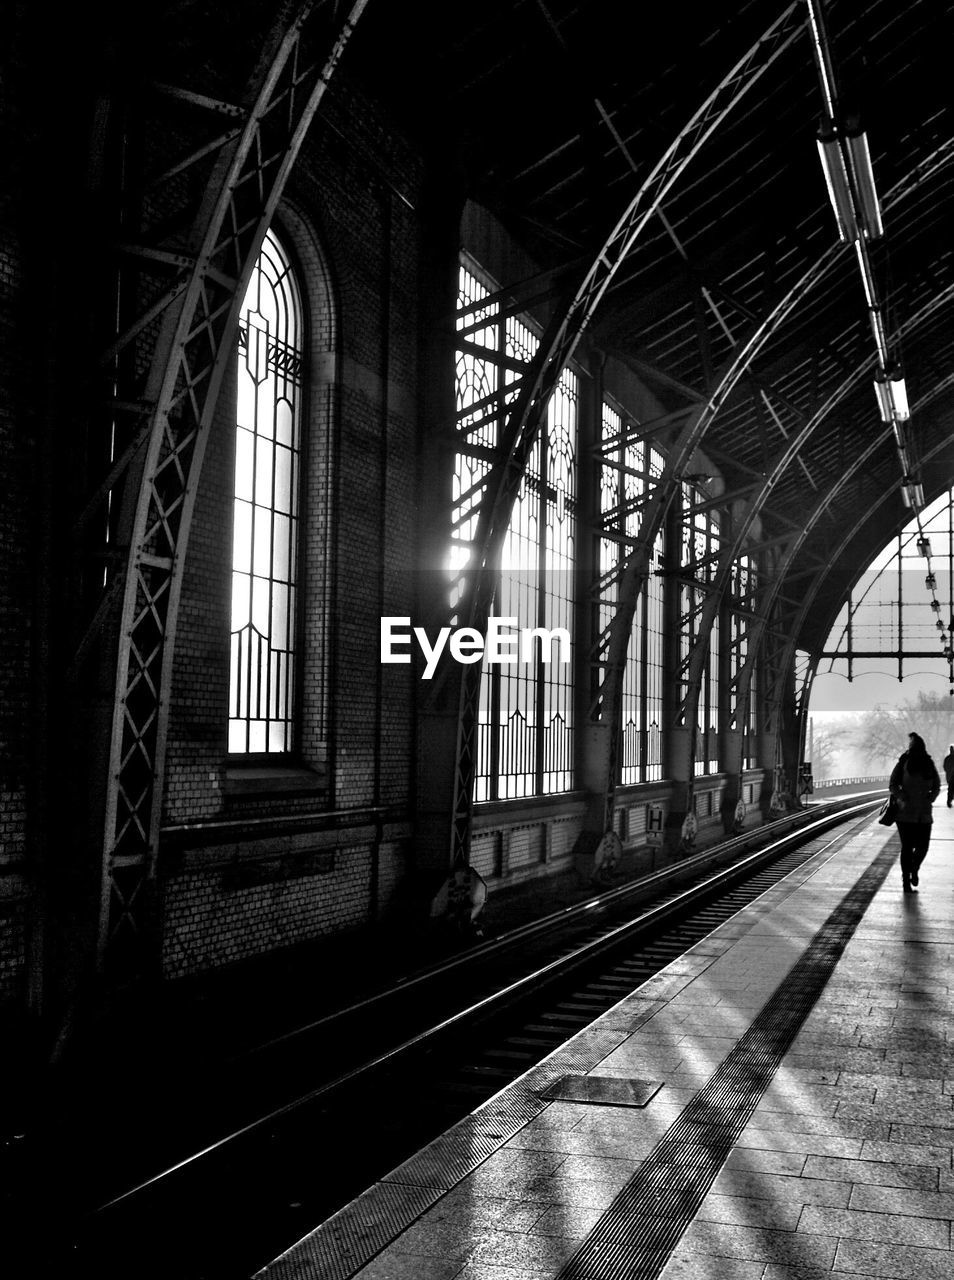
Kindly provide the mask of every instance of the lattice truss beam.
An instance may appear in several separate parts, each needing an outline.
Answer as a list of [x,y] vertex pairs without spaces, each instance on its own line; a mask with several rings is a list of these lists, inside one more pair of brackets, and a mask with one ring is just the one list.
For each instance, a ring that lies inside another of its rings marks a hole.
[[73,663],[77,668],[111,615],[111,602],[122,595],[114,714],[106,799],[99,957],[131,972],[144,963],[152,916],[151,892],[161,810],[166,728],[179,593],[194,500],[210,419],[235,344],[238,310],[258,252],[307,129],[366,1],[342,6],[320,2],[283,5],[238,102],[223,101],[180,85],[157,85],[144,109],[143,133],[154,144],[170,137],[178,148],[131,188],[120,190],[117,329],[103,352],[102,366],[110,397],[103,466],[78,521],[77,533],[119,551],[124,565],[108,579],[102,597],[91,602],[90,621]]
[[[701,148],[748,92],[804,29],[799,4],[790,4],[701,106],[637,189],[588,266],[578,286],[556,310],[554,318],[524,372],[514,371],[519,381],[514,400],[498,418],[498,433],[488,471],[479,478],[469,496],[479,503],[472,534],[466,537],[470,558],[461,571],[455,593],[454,617],[479,630],[485,629],[495,590],[495,573],[513,506],[550,398],[581,337],[618,270],[626,260],[650,219],[659,214],[664,200]],[[459,701],[454,804],[450,851],[453,866],[467,865],[479,715],[480,663],[457,670]],[[462,328],[480,322],[471,313],[459,317]]]
[[[824,585],[826,573],[851,544],[860,531],[882,505],[893,498],[895,490],[885,489],[860,513],[855,521],[842,530],[823,566],[814,573],[796,602],[783,630],[787,638],[780,661],[782,670],[794,663],[798,636],[807,617],[811,612]],[[886,430],[854,458],[851,465],[839,479],[834,489],[811,513],[800,536],[792,541],[779,568],[775,596],[780,596],[782,582],[792,580],[792,566],[799,561],[800,548],[826,515],[830,502],[862,473],[889,434]],[[913,410],[923,412],[935,401],[954,389],[954,375],[950,375],[912,406]],[[922,451],[922,461],[926,463],[949,452],[954,434],[948,430],[932,447]]]
[[[761,617],[754,630],[752,638],[755,648],[749,659],[754,659],[767,619],[778,604],[783,586],[789,580],[793,565],[804,558],[804,545],[811,533],[827,515],[834,501],[866,467],[892,434],[890,427],[872,430],[868,446],[855,454],[851,462],[830,484],[806,519],[783,544],[783,553],[762,598]],[[795,638],[800,632],[810,601],[814,601],[827,573],[863,523],[871,516],[868,506],[860,518],[829,556],[816,562],[813,567],[812,579],[797,611],[796,625],[783,629],[790,638],[786,650],[789,660],[794,660]],[[836,408],[870,373],[872,360],[866,359],[846,376],[842,383],[804,423],[801,435],[794,437],[791,443],[796,448],[823,424]],[[939,292],[906,320],[901,332],[912,333],[954,299],[954,284]],[[754,498],[738,529],[749,527],[784,470],[792,449],[787,449],[767,478],[762,493]],[[924,403],[943,393],[953,382],[949,377],[933,389],[930,397],[925,397]],[[877,501],[887,501],[898,490],[896,484],[887,489]]]
[[[639,594],[649,570],[651,548],[689,460],[737,385],[745,378],[752,384],[751,367],[795,309],[835,271],[849,249],[834,242],[734,344],[731,358],[711,379],[704,400],[690,411],[659,484],[643,498],[640,532],[628,556],[600,579],[599,590],[604,599],[612,598],[616,610],[593,650],[594,686],[600,690],[591,707],[591,720],[617,723],[627,638]],[[766,428],[765,440],[782,437],[773,454],[766,452],[758,478],[748,490],[739,494],[743,508],[735,513],[730,541],[726,542],[699,628],[699,638],[689,659],[688,694],[676,712],[679,723],[695,723],[694,700],[706,654],[709,630],[734,568],[748,549],[750,533],[757,518],[769,510],[771,493],[793,465],[799,467],[820,499],[816,517],[820,520],[844,485],[846,474],[856,474],[856,464],[821,491],[803,459],[811,437],[874,365],[873,356],[849,368],[844,378],[811,414],[784,401],[770,385],[758,380],[752,389]],[[750,632],[747,659],[731,680],[729,703],[739,705],[746,695],[766,623],[794,554],[804,544],[804,527],[792,524],[791,553],[772,577],[776,587],[763,595],[758,614],[764,620]],[[887,192],[882,205],[887,213],[899,210],[954,159],[954,141],[948,141],[920,162]],[[951,291],[941,289],[906,319],[901,331],[911,333],[947,304]],[[874,431],[874,446],[863,455],[869,459],[890,435],[890,431]],[[790,415],[787,426],[778,409],[784,404]]]

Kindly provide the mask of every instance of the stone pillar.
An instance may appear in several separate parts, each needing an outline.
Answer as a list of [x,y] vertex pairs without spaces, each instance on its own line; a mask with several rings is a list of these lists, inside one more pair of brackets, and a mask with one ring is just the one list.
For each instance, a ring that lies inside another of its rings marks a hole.
[[[453,437],[456,418],[455,364],[456,354],[455,320],[459,285],[460,225],[464,201],[464,180],[448,121],[446,133],[436,119],[420,208],[422,249],[420,290],[422,342],[418,509],[420,513],[416,624],[430,629],[447,624],[450,600],[445,568],[448,560],[454,452],[447,442]],[[448,872],[454,792],[461,666],[443,662],[433,681],[416,680],[416,871],[435,887]]]

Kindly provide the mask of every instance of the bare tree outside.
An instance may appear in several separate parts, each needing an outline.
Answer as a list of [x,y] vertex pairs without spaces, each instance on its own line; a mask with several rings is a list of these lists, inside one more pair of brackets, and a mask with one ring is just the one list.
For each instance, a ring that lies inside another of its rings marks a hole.
[[941,760],[954,740],[954,699],[947,693],[920,691],[914,698],[894,706],[879,704],[860,714],[855,727],[847,728],[844,732],[872,772],[890,769],[907,746],[907,735],[914,730],[924,738],[929,752],[937,762]]
[[855,724],[850,725],[837,725],[813,726],[810,746],[807,754],[811,762],[813,776],[816,781],[825,781],[838,777],[843,772],[840,763],[843,750],[852,748],[855,729]]

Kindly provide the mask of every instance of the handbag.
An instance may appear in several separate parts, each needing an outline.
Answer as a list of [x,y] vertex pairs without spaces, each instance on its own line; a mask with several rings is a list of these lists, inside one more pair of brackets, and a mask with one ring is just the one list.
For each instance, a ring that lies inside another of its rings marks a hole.
[[890,826],[896,822],[897,818],[897,807],[895,797],[889,796],[883,803],[879,812],[878,822],[883,825]]

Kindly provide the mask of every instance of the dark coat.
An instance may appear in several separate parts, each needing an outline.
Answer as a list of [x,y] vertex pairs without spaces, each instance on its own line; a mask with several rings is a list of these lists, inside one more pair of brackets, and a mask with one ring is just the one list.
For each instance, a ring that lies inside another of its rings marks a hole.
[[929,823],[933,821],[932,806],[941,789],[940,777],[931,757],[925,756],[923,763],[925,774],[909,772],[907,765],[909,752],[905,752],[900,757],[892,772],[889,783],[890,794],[898,801],[898,823]]

